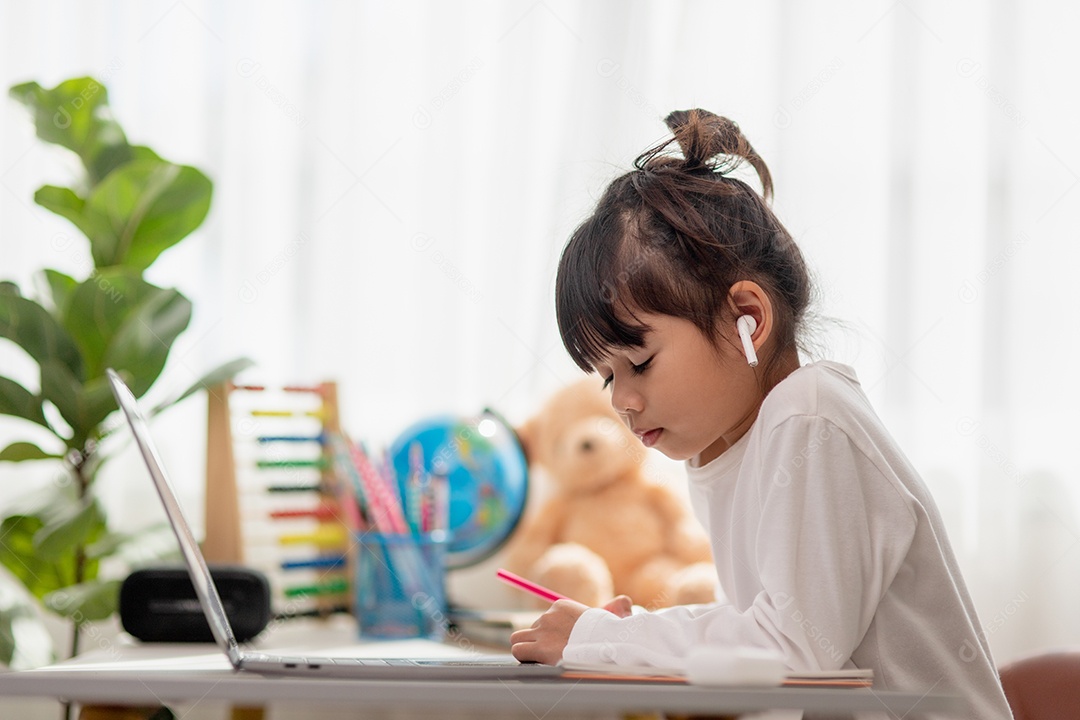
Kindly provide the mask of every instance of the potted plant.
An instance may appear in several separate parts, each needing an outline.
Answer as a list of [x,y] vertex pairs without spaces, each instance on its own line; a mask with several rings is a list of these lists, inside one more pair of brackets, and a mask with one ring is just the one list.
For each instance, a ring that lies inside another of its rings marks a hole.
[[[146,394],[162,372],[173,343],[189,324],[192,303],[176,289],[157,287],[142,277],[162,252],[184,239],[204,221],[210,207],[212,183],[199,169],[169,162],[147,147],[132,145],[111,115],[105,86],[89,77],[68,80],[49,90],[32,81],[12,87],[9,94],[30,109],[39,139],[67,148],[78,156],[85,175],[72,187],[43,186],[34,194],[35,203],[69,220],[87,239],[92,265],[81,278],[52,269],[41,270],[38,291],[31,296],[11,281],[0,282],[0,337],[19,345],[41,370],[37,389],[0,374],[0,413],[25,420],[44,441],[0,442],[0,462],[57,462],[63,469],[63,478],[0,519],[0,561],[47,609],[71,620],[73,627],[70,655],[77,654],[83,624],[111,616],[116,610],[120,579],[100,577],[101,563],[139,539],[111,525],[94,492],[95,480],[107,457],[101,446],[110,426],[105,421],[116,407],[104,372],[109,366],[121,372],[137,397]],[[153,408],[155,414],[201,389],[225,381],[251,363],[242,358],[222,365],[168,402]],[[9,663],[15,650],[14,624],[27,615],[24,607],[0,607],[0,660]]]

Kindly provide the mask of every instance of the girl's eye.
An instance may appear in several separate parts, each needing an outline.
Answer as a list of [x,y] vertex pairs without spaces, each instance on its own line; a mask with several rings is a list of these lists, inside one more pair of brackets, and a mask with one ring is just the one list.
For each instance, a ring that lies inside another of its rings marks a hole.
[[654,356],[649,358],[640,364],[634,365],[633,363],[631,366],[632,372],[635,374],[640,374],[644,372],[650,366]]
[[[656,355],[650,357],[640,364],[636,364],[630,363],[630,368],[633,374],[639,375],[646,371],[650,366],[655,356]],[[609,388],[613,382],[614,374],[612,374],[604,379],[603,388],[605,390]]]

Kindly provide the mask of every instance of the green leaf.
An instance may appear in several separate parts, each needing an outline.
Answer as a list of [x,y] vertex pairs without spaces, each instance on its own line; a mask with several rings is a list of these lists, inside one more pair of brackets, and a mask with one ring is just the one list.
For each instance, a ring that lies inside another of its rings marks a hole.
[[141,304],[157,294],[171,292],[157,287],[143,280],[137,272],[128,268],[116,267],[94,272],[91,277],[76,286],[72,292],[64,320],[65,327],[77,345],[84,360],[87,378],[104,375],[106,351],[116,334]]
[[97,272],[70,291],[65,316],[65,328],[76,344],[85,364],[86,382],[81,382],[63,362],[44,362],[41,366],[42,397],[54,404],[73,431],[69,446],[80,448],[87,438],[97,436],[99,424],[116,408],[104,371],[108,365],[128,370],[139,395],[152,385],[160,373],[172,344],[190,321],[191,303],[175,290],[159,288],[146,282],[132,269],[117,267]]
[[96,437],[99,433],[99,426],[110,413],[118,409],[117,404],[107,377],[101,376],[88,381],[84,384],[79,398],[80,422],[88,431],[88,435]]
[[50,610],[65,617],[72,618],[79,624],[86,622],[106,619],[117,611],[121,580],[99,580],[95,579],[60,589],[47,595],[42,599],[45,606]]
[[108,232],[91,236],[91,247],[96,266],[103,267],[122,264],[141,271],[149,267],[163,251],[174,245],[193,231],[203,222],[209,210],[212,188],[212,182],[197,169],[152,159],[132,161],[113,172],[96,187],[88,199],[84,214],[86,218],[102,217],[108,221]]
[[81,384],[64,365],[53,361],[41,365],[41,384],[43,397],[55,405],[64,419],[72,428],[72,437],[67,440],[69,447],[82,448],[88,438],[97,434],[99,424],[117,407],[106,377],[100,376]]
[[49,359],[40,365],[41,379],[41,392],[43,399],[52,402],[73,431],[73,435],[68,446],[77,448],[81,447],[88,435],[85,428],[80,427],[79,397],[81,390],[81,384],[64,363]]
[[50,185],[44,185],[35,192],[35,202],[49,210],[68,219],[77,226],[81,223],[86,201],[69,188]]
[[16,618],[15,613],[0,610],[0,662],[5,666],[10,666],[15,654],[16,642],[13,625]]
[[90,545],[86,546],[85,551],[87,557],[92,558],[99,559],[111,556],[128,544],[139,539],[142,533],[129,533],[111,532],[106,534]]
[[252,360],[245,358],[238,358],[227,362],[208,372],[174,399],[169,400],[158,405],[151,410],[151,415],[155,415],[187,398],[191,395],[204,389],[208,390],[231,379],[239,373],[255,364]]
[[5,377],[0,376],[0,414],[23,418],[49,429],[52,430],[43,413],[41,398],[32,394],[18,383]]
[[31,460],[50,459],[62,459],[64,456],[46,452],[35,444],[28,442],[14,442],[3,449],[0,453],[0,461],[15,462],[19,462]]
[[[17,514],[6,517],[0,525],[0,562],[17,578],[21,581],[31,593],[40,598],[43,593],[38,591],[46,586],[37,567],[44,564],[33,555],[33,535],[44,525],[42,520],[31,515]],[[54,588],[49,587],[45,592]]]
[[145,160],[153,160],[162,161],[162,158],[154,151],[151,148],[143,146],[131,146],[133,154],[132,160],[136,161]]
[[84,199],[69,188],[46,185],[35,191],[34,199],[37,204],[67,219],[90,240],[91,250],[94,244],[94,238],[110,238],[112,231],[109,218],[98,209],[88,206]]
[[114,169],[130,161],[133,153],[121,128],[112,117],[108,107],[107,89],[93,78],[83,77],[64,81],[51,90],[44,89],[37,82],[30,82],[11,87],[10,95],[28,107],[32,112],[38,137],[47,142],[58,144],[77,153],[85,166],[92,184],[96,184]]
[[[73,556],[64,557],[58,562],[49,561],[37,555],[34,546],[33,538],[44,526],[43,519],[26,513],[6,517],[0,525],[0,561],[27,589],[31,594],[40,599],[48,593],[72,583],[75,577]],[[97,572],[97,561],[89,561],[83,573],[88,577],[95,577]]]
[[70,335],[44,307],[29,299],[0,294],[0,337],[6,337],[20,346],[32,357],[40,363],[55,359],[67,366],[77,378],[82,378],[84,370],[81,354]]
[[0,281],[0,295],[5,295],[19,297],[21,293],[16,283],[9,281]]
[[55,309],[54,314],[63,324],[70,295],[77,285],[77,281],[72,277],[53,269],[44,269],[42,272],[48,285],[52,302]]
[[100,536],[105,530],[105,518],[97,502],[91,501],[74,513],[57,521],[43,527],[35,534],[33,540],[34,548],[38,556],[46,560],[56,561],[74,554],[77,548],[86,544],[91,539]]
[[167,290],[154,295],[141,304],[127,319],[115,335],[106,351],[104,359],[105,366],[120,370],[127,370],[132,377],[131,390],[139,398],[147,391],[160,375],[172,345],[176,338],[188,325],[191,315],[191,302],[176,290]]

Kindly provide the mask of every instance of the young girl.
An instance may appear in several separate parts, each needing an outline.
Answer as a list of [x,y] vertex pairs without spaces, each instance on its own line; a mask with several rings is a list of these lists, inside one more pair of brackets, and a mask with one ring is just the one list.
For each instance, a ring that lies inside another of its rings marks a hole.
[[[800,366],[796,340],[810,298],[810,280],[800,251],[768,205],[773,183],[766,165],[732,121],[701,110],[673,112],[665,121],[675,136],[639,156],[633,170],[611,183],[594,212],[573,234],[562,255],[556,283],[557,316],[563,343],[579,367],[602,375],[615,409],[644,444],[686,463],[694,509],[710,534],[715,564],[727,602],[631,614],[631,599],[622,596],[599,609],[559,600],[530,628],[512,635],[512,652],[521,661],[677,665],[696,646],[749,646],[779,651],[792,670],[873,668],[875,689],[961,694],[971,703],[968,716],[985,720],[1011,718],[988,647],[935,504],[919,476],[874,413],[851,368],[829,361]],[[757,172],[763,195],[729,173],[745,161]]]

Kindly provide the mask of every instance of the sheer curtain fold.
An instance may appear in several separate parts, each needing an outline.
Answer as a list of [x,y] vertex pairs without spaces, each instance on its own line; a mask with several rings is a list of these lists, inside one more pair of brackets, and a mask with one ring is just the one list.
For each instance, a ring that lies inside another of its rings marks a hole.
[[[1051,643],[1080,643],[1078,494],[1072,434],[1080,381],[1067,365],[1080,349],[1074,291],[1080,221],[1080,143],[1070,121],[1080,108],[1073,70],[1080,65],[1077,10],[1055,2],[846,3],[585,2],[272,2],[0,2],[0,77],[7,86],[33,78],[48,86],[87,73],[106,81],[115,113],[134,141],[207,171],[216,184],[208,223],[152,269],[153,281],[180,287],[196,304],[193,325],[176,346],[164,382],[178,387],[212,364],[242,354],[259,362],[252,378],[276,382],[330,378],[341,382],[344,419],[354,433],[384,443],[411,421],[436,412],[472,413],[489,404],[522,421],[552,389],[578,376],[559,343],[552,305],[555,266],[564,240],[610,180],[664,133],[661,117],[674,108],[702,106],[734,117],[775,172],[777,210],[804,249],[819,281],[821,314],[846,321],[820,332],[825,355],[854,364],[873,401],[937,496],[999,661]],[[38,185],[69,180],[69,159],[38,142],[20,105],[0,102],[0,251],[4,278],[26,283],[40,266],[79,271],[80,259],[51,238],[74,230],[31,202]],[[193,505],[200,496],[202,407],[195,401],[161,421],[167,456]],[[102,486],[110,505],[135,519],[145,496],[119,475]],[[35,382],[26,358],[0,346],[4,372]],[[0,486],[7,485],[26,468],[0,466]]]

